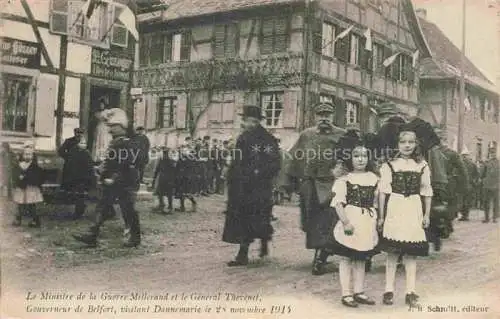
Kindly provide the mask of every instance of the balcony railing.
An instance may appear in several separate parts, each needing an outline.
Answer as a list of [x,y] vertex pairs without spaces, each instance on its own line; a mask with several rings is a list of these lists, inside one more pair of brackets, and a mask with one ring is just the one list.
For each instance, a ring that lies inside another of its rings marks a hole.
[[188,90],[197,89],[256,89],[264,87],[281,85],[288,86],[300,85],[302,78],[302,66],[303,60],[301,54],[282,54],[250,59],[233,58],[221,59],[214,59],[190,62],[175,62],[148,67],[142,67],[134,73],[134,86],[143,88],[144,92],[170,89]]

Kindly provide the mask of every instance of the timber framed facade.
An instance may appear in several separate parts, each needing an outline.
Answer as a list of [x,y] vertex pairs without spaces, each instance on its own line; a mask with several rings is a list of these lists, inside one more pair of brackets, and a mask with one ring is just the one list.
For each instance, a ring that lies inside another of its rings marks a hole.
[[[261,105],[265,117],[263,124],[282,141],[284,148],[293,143],[301,129],[314,124],[312,105],[320,101],[333,101],[336,105],[336,125],[341,126],[356,125],[366,132],[376,130],[375,117],[378,103],[392,101],[404,112],[414,116],[417,112],[419,77],[411,56],[418,49],[422,58],[430,56],[410,1],[384,1],[332,0],[310,1],[301,0],[257,1],[225,1],[219,6],[211,2],[198,9],[194,1],[175,3],[161,11],[142,15],[138,17],[140,32],[139,66],[134,75],[134,86],[142,89],[143,97],[135,105],[136,125],[144,125],[154,145],[176,145],[187,135],[201,136],[208,135],[214,138],[224,139],[237,136],[240,126],[238,114],[245,102]],[[373,46],[371,51],[365,49],[366,29],[371,29]],[[381,64],[395,52],[400,52],[393,64],[386,68]],[[334,38],[348,28],[352,28],[346,37],[333,43]]]
[[128,108],[131,77],[134,65],[135,53],[135,40],[117,18],[127,1],[117,0],[106,0],[97,7],[89,19],[81,11],[85,0],[58,0],[36,1],[21,0],[11,1],[2,8],[1,18],[3,22],[1,79],[2,83],[2,139],[14,145],[28,140],[33,141],[37,150],[53,152],[67,138],[73,135],[73,128],[82,127],[87,134],[89,147],[92,143],[92,131],[95,124],[94,116],[97,100],[102,98],[109,102],[109,107]]

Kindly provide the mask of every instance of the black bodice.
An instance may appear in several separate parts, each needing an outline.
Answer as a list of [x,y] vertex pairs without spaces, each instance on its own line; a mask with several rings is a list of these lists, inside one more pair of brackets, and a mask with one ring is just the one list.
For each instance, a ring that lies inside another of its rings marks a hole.
[[420,194],[421,180],[423,169],[419,172],[411,171],[403,171],[395,172],[390,162],[389,164],[392,174],[392,184],[391,182],[392,192],[395,193],[401,194],[407,197],[412,195],[416,195]]
[[346,204],[360,207],[364,208],[368,208],[373,207],[374,203],[376,186],[365,186],[361,185],[353,184],[348,181],[346,183],[347,187]]

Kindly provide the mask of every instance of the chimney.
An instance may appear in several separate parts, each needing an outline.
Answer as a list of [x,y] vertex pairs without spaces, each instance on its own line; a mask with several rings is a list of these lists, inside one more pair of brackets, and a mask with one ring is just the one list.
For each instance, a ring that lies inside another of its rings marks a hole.
[[427,14],[427,10],[422,8],[418,8],[417,10],[416,8],[416,13],[419,18],[426,19]]

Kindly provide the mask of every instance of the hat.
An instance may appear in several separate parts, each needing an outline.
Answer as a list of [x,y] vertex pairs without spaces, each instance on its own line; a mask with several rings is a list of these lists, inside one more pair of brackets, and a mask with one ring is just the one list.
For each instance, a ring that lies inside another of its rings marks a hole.
[[84,132],[85,131],[81,128],[75,128],[74,131],[74,133],[78,133],[83,134]]
[[144,130],[146,129],[142,126],[138,126],[136,129],[136,131],[143,130]]
[[384,102],[386,103],[381,103],[377,108],[377,114],[378,116],[385,115],[396,115],[400,113],[395,103],[391,102]]
[[264,118],[261,111],[261,108],[257,106],[253,105],[244,105],[243,108],[243,113],[241,113],[237,114],[243,117],[251,117],[259,119],[263,119]]
[[120,125],[125,128],[129,127],[128,126],[128,119],[126,114],[125,111],[119,108],[113,108],[108,110],[107,115],[107,125],[119,124]]
[[335,113],[335,108],[333,104],[326,102],[321,102],[314,107],[315,111],[315,114],[328,113],[333,114],[331,113]]
[[469,153],[468,149],[464,148],[461,153],[461,155],[470,155],[470,151]]
[[203,137],[203,140],[210,140],[210,136],[207,135]]

